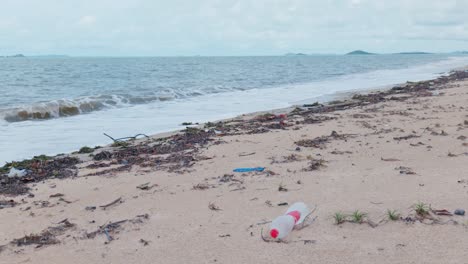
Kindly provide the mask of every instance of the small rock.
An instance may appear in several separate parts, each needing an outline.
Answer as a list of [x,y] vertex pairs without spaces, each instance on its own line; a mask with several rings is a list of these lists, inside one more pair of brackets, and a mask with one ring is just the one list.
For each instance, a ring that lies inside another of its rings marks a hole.
[[87,206],[86,205],[85,210],[92,211],[96,210],[96,206]]
[[461,216],[465,215],[465,210],[463,209],[456,209],[454,212],[455,215],[460,215]]
[[301,148],[300,147],[296,147],[295,151],[296,150],[297,151],[301,151]]

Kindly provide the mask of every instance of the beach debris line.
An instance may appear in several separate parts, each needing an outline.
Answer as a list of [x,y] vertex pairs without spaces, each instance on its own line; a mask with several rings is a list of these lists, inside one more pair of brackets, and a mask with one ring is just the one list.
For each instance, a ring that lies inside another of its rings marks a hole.
[[49,227],[37,234],[26,235],[21,238],[15,239],[9,244],[15,245],[19,247],[24,246],[33,245],[37,248],[47,245],[58,244],[60,242],[57,237],[65,233],[69,229],[75,227],[75,225],[67,220],[69,219],[65,219],[61,221],[55,226]]
[[[29,183],[42,181],[51,178],[65,178],[77,176],[78,171],[76,165],[81,161],[75,157],[52,157],[41,155],[28,160],[24,160],[19,162],[13,162],[7,163],[2,167],[0,167],[0,194],[18,195],[26,193],[30,188],[25,184]],[[14,175],[14,177],[9,177],[8,172],[10,172],[13,167],[16,170],[26,171],[27,175],[23,175],[24,173]]]
[[349,137],[354,136],[356,135],[348,134],[339,134],[335,131],[333,130],[329,136],[325,136],[317,137],[313,139],[306,139],[295,142],[296,145],[303,147],[310,147],[314,148],[325,149],[327,143],[331,142],[332,139],[339,140],[345,140]]

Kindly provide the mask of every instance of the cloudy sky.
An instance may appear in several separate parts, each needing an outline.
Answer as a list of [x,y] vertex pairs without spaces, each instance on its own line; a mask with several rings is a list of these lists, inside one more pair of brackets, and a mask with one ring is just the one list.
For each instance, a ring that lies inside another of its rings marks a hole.
[[375,52],[423,51],[440,52],[459,50],[468,50],[468,0],[182,0],[0,0],[0,55],[22,53],[30,55],[59,54],[94,56],[229,55],[272,55],[290,52],[317,53],[341,53],[356,49],[363,49]]

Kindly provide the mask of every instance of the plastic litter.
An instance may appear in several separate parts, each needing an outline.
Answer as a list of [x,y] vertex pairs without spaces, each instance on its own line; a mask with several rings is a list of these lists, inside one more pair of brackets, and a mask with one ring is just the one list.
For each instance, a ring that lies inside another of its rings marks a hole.
[[265,170],[265,167],[256,167],[254,168],[237,168],[232,171],[237,172],[251,172],[256,171],[261,172]]
[[270,236],[275,239],[282,239],[288,236],[295,226],[302,224],[307,216],[310,214],[310,210],[305,203],[301,202],[296,202],[288,208],[285,214],[274,219],[270,227]]
[[454,213],[456,215],[460,215],[461,216],[465,215],[465,210],[463,209],[456,209]]
[[9,172],[8,177],[12,178],[17,177],[21,178],[22,177],[23,177],[27,175],[27,170],[25,169],[17,169],[13,167],[12,167]]

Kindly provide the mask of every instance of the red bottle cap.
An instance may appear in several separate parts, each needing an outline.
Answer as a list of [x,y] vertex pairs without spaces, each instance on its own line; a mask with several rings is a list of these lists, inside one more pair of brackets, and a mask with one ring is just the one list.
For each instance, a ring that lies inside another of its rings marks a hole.
[[270,236],[273,238],[277,238],[277,237],[279,233],[277,229],[272,229],[270,232]]

